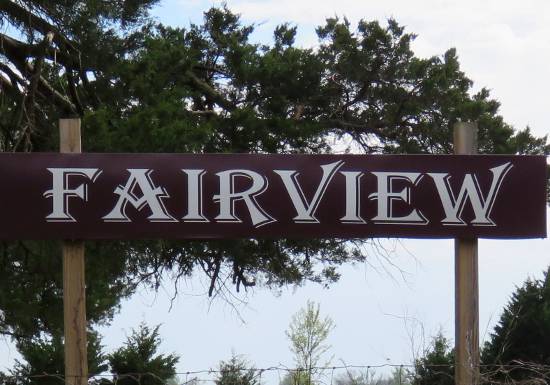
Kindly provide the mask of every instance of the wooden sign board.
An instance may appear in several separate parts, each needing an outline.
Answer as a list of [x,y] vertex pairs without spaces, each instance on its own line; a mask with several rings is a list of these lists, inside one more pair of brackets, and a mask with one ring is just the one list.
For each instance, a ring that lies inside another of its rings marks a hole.
[[74,154],[32,153],[28,154],[0,154],[0,239],[111,239],[166,238],[179,239],[313,237],[360,238],[377,237],[451,238],[460,237],[513,238],[546,237],[546,160],[545,156],[379,155],[262,155],[240,154]]

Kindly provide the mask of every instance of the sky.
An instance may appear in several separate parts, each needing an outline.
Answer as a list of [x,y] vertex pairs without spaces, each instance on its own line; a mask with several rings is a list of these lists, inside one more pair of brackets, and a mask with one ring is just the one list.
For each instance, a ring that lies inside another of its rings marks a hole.
[[[452,240],[382,240],[369,248],[367,263],[341,267],[341,280],[327,289],[313,284],[287,288],[274,292],[261,287],[240,295],[235,307],[221,300],[210,301],[206,295],[207,283],[199,276],[180,284],[178,297],[171,303],[173,289],[169,285],[156,292],[140,289],[136,295],[124,303],[110,326],[101,328],[107,352],[118,347],[140,322],[160,326],[163,353],[178,353],[182,357],[177,368],[180,373],[216,368],[220,360],[228,360],[233,353],[242,355],[258,368],[294,365],[285,332],[292,317],[310,299],[320,304],[322,314],[331,316],[336,326],[329,338],[334,366],[344,363],[356,365],[409,364],[437,332],[441,331],[452,340],[454,333],[454,249]],[[547,0],[499,1],[396,0],[378,1],[362,0],[277,0],[251,1],[226,1],[230,9],[241,14],[243,21],[258,25],[253,38],[263,42],[270,41],[274,27],[285,21],[298,26],[298,45],[314,47],[317,42],[313,29],[328,17],[345,16],[354,24],[360,19],[385,21],[390,16],[418,36],[413,45],[416,54],[423,57],[441,55],[449,48],[456,47],[463,71],[474,81],[474,90],[485,86],[501,104],[500,113],[506,121],[519,129],[529,126],[536,136],[550,134],[548,119],[550,80],[550,5]],[[550,264],[550,240],[480,241],[479,252],[480,296],[480,339],[486,339],[513,291],[529,277],[540,278]],[[203,12],[218,2],[195,0],[163,0],[153,14],[165,24],[185,27],[191,22],[200,23]],[[0,342],[0,370],[11,365],[17,354],[8,341]],[[277,383],[275,374],[267,383]]]

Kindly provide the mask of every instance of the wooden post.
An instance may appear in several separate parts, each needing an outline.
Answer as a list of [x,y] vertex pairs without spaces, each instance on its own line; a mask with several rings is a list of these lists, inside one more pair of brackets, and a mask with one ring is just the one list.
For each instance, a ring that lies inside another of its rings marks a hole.
[[[469,239],[455,239],[455,385],[477,385],[479,381],[479,300],[478,277],[478,242],[476,238]],[[477,124],[468,122],[457,122],[454,127],[454,154],[471,155],[477,153]]]
[[[87,342],[86,313],[84,242],[71,240],[63,242],[62,250],[63,258],[63,292],[64,314],[65,356],[65,385],[86,385],[88,381]],[[60,153],[81,153],[81,138],[80,119],[62,119],[59,121],[60,147]]]

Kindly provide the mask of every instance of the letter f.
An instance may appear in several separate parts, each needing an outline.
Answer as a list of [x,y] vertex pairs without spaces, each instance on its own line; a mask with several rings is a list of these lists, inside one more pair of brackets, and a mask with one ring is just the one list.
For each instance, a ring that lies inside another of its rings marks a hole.
[[68,179],[72,176],[82,176],[87,178],[94,182],[102,171],[96,168],[47,168],[52,174],[52,188],[42,195],[47,198],[52,197],[53,209],[51,213],[46,217],[46,221],[51,222],[76,222],[76,219],[68,212],[68,200],[72,197],[76,197],[87,201],[87,184],[81,184],[77,187],[73,189],[68,188]]

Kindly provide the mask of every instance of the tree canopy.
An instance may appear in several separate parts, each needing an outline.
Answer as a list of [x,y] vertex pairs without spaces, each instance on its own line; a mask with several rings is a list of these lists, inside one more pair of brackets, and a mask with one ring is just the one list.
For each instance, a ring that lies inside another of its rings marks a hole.
[[[488,89],[472,92],[472,81],[461,71],[456,50],[451,49],[439,56],[420,58],[410,48],[415,37],[391,18],[385,23],[363,20],[353,27],[346,19],[330,18],[317,29],[320,44],[316,49],[295,46],[296,27],[284,23],[274,30],[272,43],[256,43],[250,38],[255,26],[245,24],[225,6],[206,10],[203,23],[183,28],[166,27],[148,15],[157,0],[143,0],[119,2],[74,0],[59,2],[40,0],[7,0],[0,3],[2,30],[0,41],[0,151],[57,151],[57,121],[59,117],[80,116],[83,120],[83,146],[85,151],[110,152],[189,152],[328,153],[335,138],[348,141],[367,153],[451,153],[451,126],[458,120],[478,120],[480,153],[544,154],[550,152],[546,138],[533,137],[528,128],[517,131],[498,114],[499,103],[490,97]],[[88,318],[93,323],[108,322],[121,298],[130,295],[141,281],[157,287],[162,276],[177,280],[201,271],[212,281],[207,294],[215,295],[232,283],[237,290],[260,284],[269,288],[312,281],[328,285],[339,277],[337,266],[366,259],[362,240],[318,239],[314,240],[264,239],[246,239],[230,241],[156,241],[87,243]],[[61,309],[60,248],[54,243],[18,242],[0,244],[0,272],[4,278],[0,283],[0,332],[21,339],[34,339],[42,333],[59,334]]]
[[242,24],[238,16],[225,7],[207,10],[203,24],[182,28],[167,27],[148,18],[148,12],[157,0],[109,3],[72,0],[60,3],[37,0],[6,0],[0,8],[8,32],[1,35],[3,64],[0,68],[5,112],[2,145],[7,150],[47,150],[53,143],[39,140],[54,135],[55,119],[69,113],[85,117],[86,151],[223,151],[252,152],[329,151],[327,139],[331,135],[349,135],[368,152],[411,152],[449,153],[451,148],[450,126],[458,119],[480,121],[480,151],[499,153],[541,153],[548,150],[545,140],[532,137],[527,130],[515,132],[497,113],[499,103],[491,98],[487,89],[471,94],[472,82],[460,69],[456,50],[450,49],[440,57],[418,58],[409,47],[415,37],[391,18],[385,26],[376,21],[361,20],[355,29],[346,19],[330,18],[317,29],[320,46],[316,49],[295,47],[296,28],[284,23],[275,29],[272,44],[255,43],[249,38],[255,26]]
[[489,339],[485,344],[482,353],[482,360],[484,364],[488,364],[503,368],[495,377],[518,381],[549,379],[550,375],[548,368],[550,367],[550,269],[545,272],[543,279],[529,279],[513,293]]

